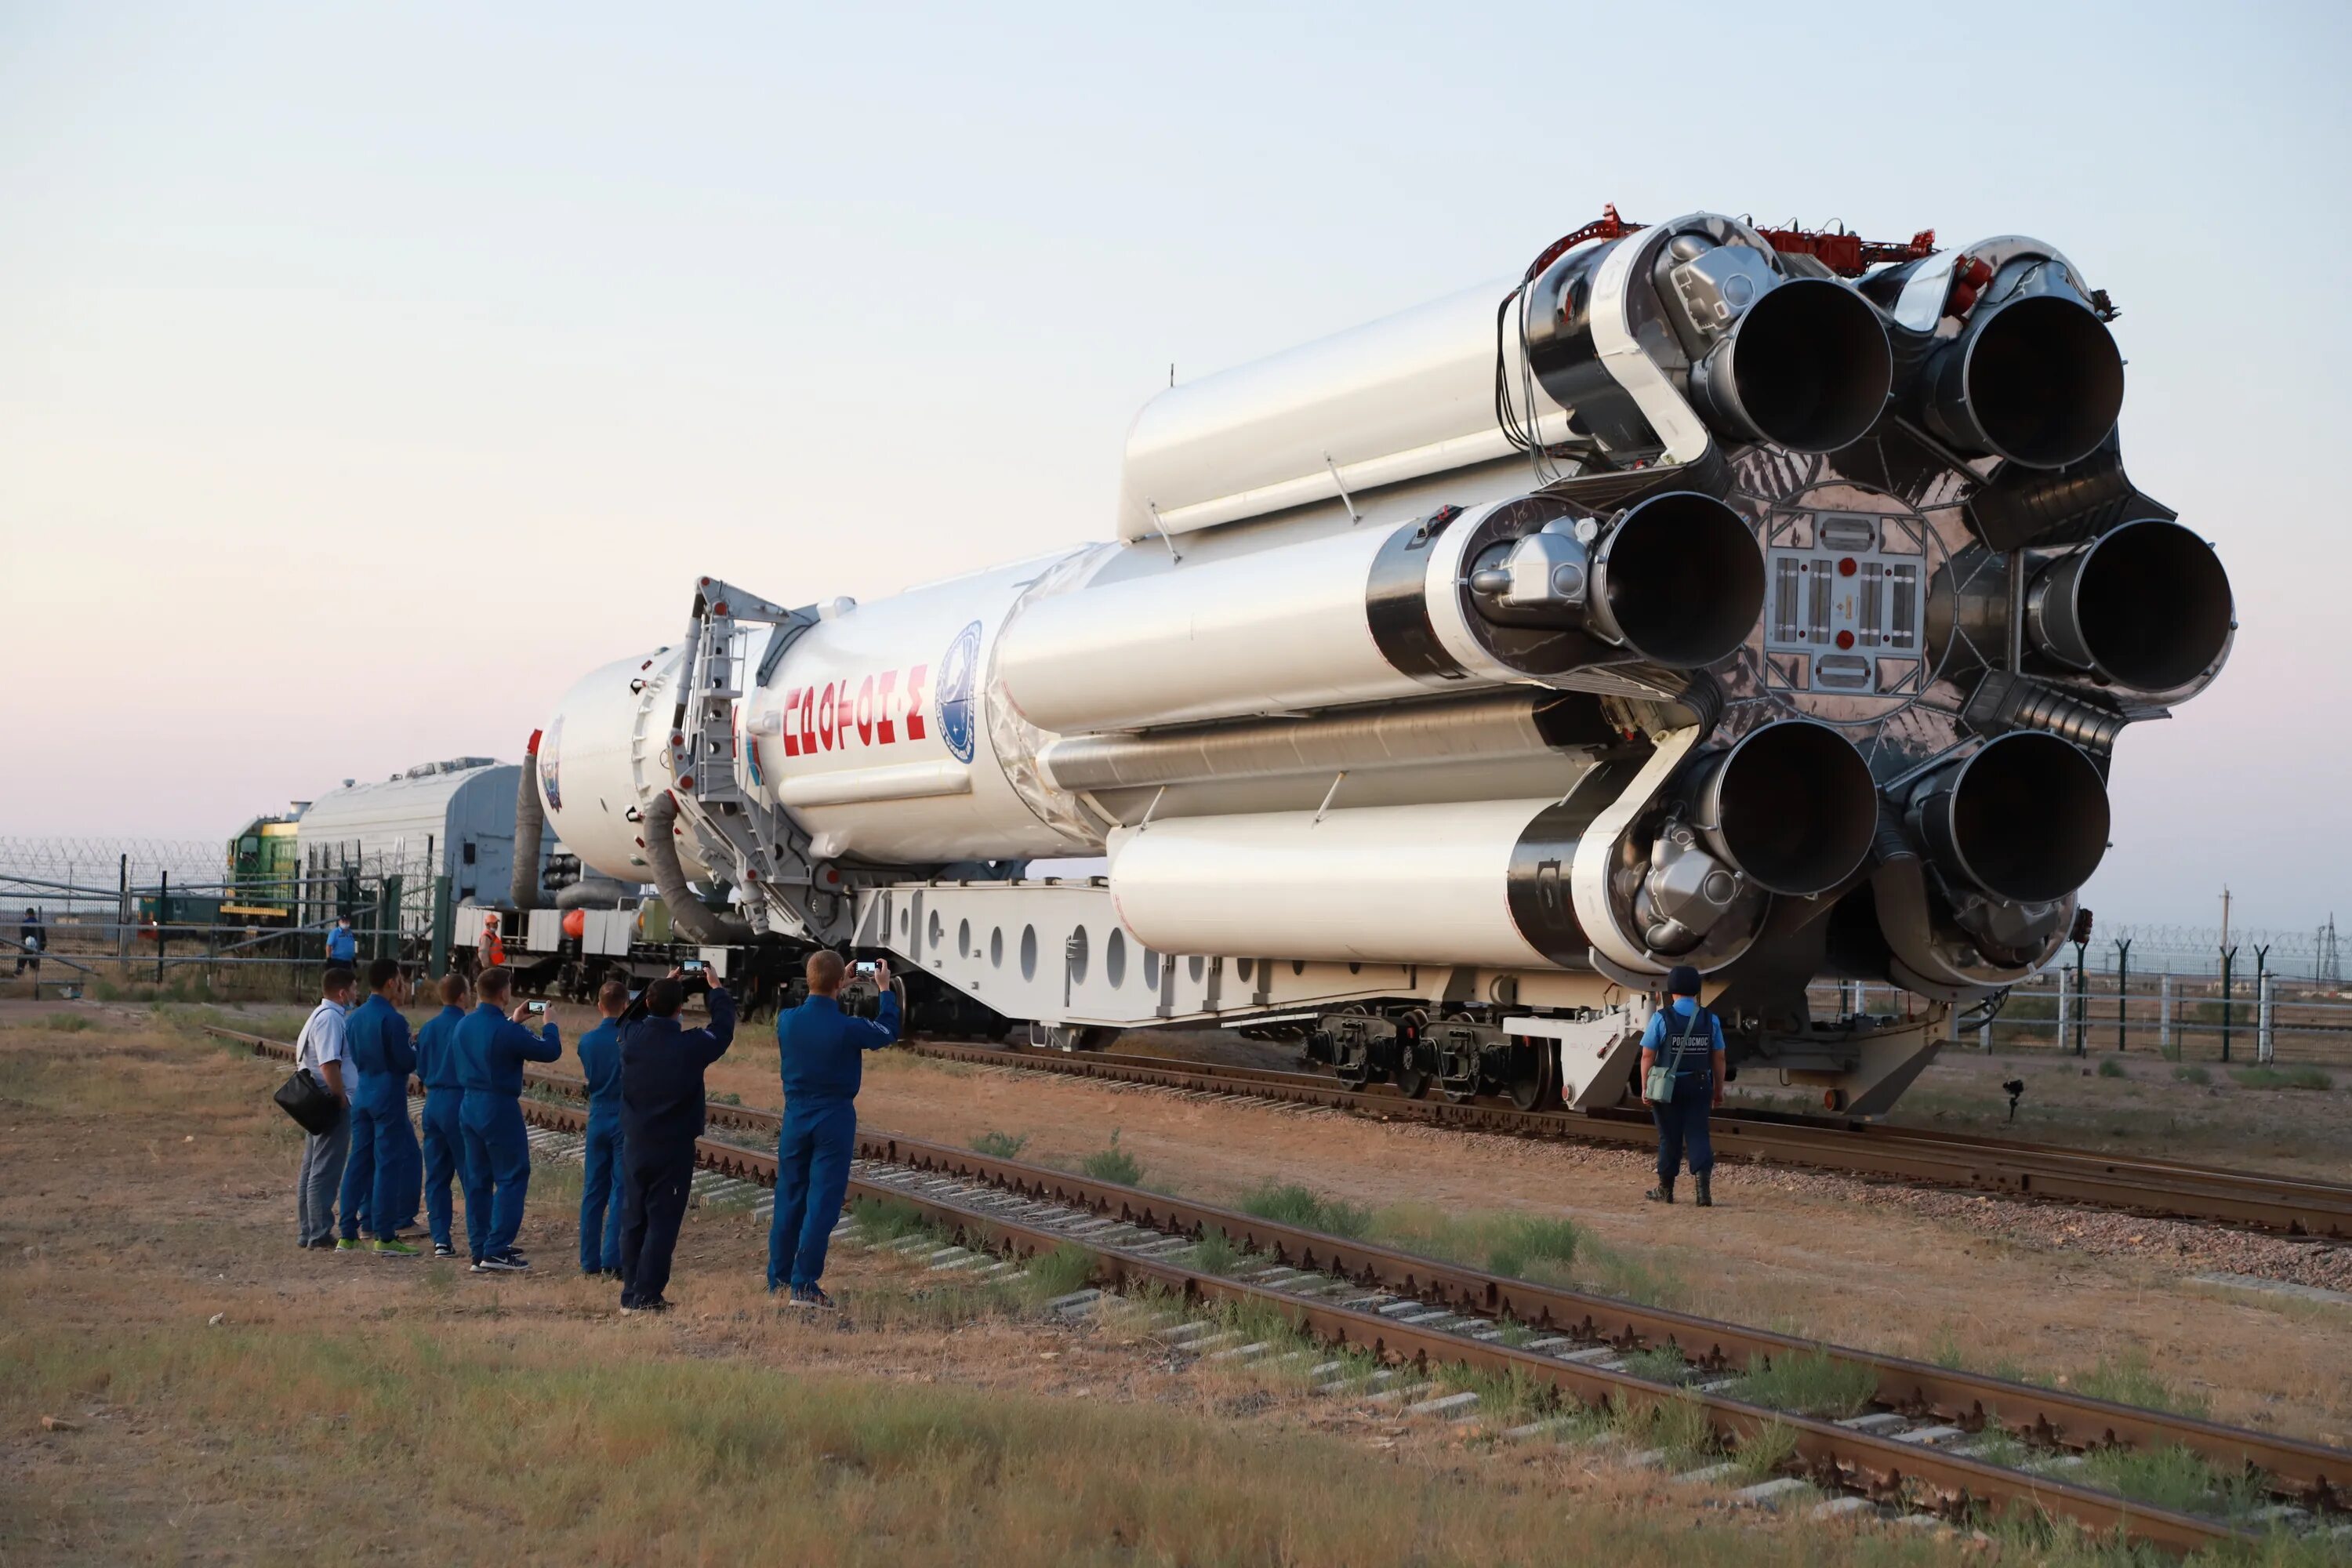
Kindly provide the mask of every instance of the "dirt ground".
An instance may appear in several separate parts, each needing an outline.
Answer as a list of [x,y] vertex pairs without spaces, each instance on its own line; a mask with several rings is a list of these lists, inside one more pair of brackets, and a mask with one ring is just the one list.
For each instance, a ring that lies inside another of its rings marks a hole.
[[[1068,1166],[1106,1146],[1114,1130],[1151,1184],[1227,1202],[1269,1182],[1295,1182],[1368,1207],[1458,1212],[1534,1211],[1572,1216],[1596,1243],[1578,1281],[1606,1291],[1872,1349],[2047,1379],[2076,1378],[2105,1364],[2140,1360],[2219,1419],[2352,1447],[2352,1306],[2213,1287],[2192,1278],[2217,1271],[2352,1290],[2352,1247],[1753,1166],[1721,1166],[1713,1210],[1642,1202],[1651,1174],[1645,1153],[1454,1132],[1344,1115],[1200,1103],[1156,1092],[879,1053],[871,1057],[859,1115],[866,1125],[960,1144],[992,1131],[1028,1140],[1023,1158]],[[2074,1142],[2094,1123],[2134,1129],[2130,1117],[2190,1119],[2209,1143],[2195,1153],[2237,1163],[2234,1128],[2256,1153],[2278,1149],[2242,1129],[2266,1117],[2305,1113],[2315,1142],[2352,1138],[2351,1094],[2223,1089],[2211,1095],[2165,1077],[2088,1078],[2070,1059],[2025,1057],[2029,1090],[2017,1131],[2034,1141]],[[1984,1121],[2014,1063],[1953,1051],[1906,1105],[1917,1119]],[[749,1026],[709,1078],[712,1093],[770,1108],[782,1104],[772,1032]],[[1272,1065],[1286,1048],[1224,1037],[1226,1052]],[[593,1016],[559,1005],[568,1039]],[[561,1070],[578,1069],[569,1046]]]
[[[521,1240],[540,1263],[529,1278],[476,1278],[449,1263],[297,1250],[290,1213],[299,1135],[266,1100],[276,1070],[170,1024],[103,1015],[86,1028],[0,1005],[0,1563],[316,1562],[328,1553],[453,1561],[930,1563],[1515,1563],[1555,1560],[1563,1536],[1615,1563],[1696,1564],[1984,1561],[1983,1543],[1725,1513],[1715,1499],[1569,1447],[1503,1446],[1171,1361],[1135,1318],[1071,1326],[960,1298],[901,1259],[844,1249],[828,1279],[849,1310],[832,1321],[780,1311],[759,1289],[765,1235],[748,1215],[697,1212],[685,1228],[671,1317],[622,1320],[613,1289],[572,1271],[574,1178],[541,1169]],[[896,1119],[1045,1120],[1057,1109],[989,1079],[891,1063],[876,1074],[876,1107]],[[1172,1163],[1174,1131],[1136,1120],[1137,1146]],[[1062,1106],[1099,1134],[1101,1105]],[[748,1084],[761,1064],[747,1050],[735,1072]]]

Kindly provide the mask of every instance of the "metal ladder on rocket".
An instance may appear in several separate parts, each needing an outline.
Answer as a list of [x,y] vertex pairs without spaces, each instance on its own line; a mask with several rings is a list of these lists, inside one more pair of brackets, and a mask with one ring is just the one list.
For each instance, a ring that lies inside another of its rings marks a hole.
[[805,836],[785,813],[769,810],[742,787],[742,768],[759,769],[756,736],[743,735],[739,753],[736,722],[752,626],[777,628],[768,648],[771,660],[817,619],[813,612],[789,610],[717,578],[698,577],[669,742],[670,766],[680,820],[698,836],[710,863],[730,864],[754,928],[824,942],[846,926],[846,900],[835,895],[830,920],[814,907],[825,894]]

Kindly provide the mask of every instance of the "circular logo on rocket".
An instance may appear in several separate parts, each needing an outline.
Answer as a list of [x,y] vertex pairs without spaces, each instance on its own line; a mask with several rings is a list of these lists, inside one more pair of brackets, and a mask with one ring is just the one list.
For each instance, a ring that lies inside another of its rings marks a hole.
[[976,720],[974,695],[982,626],[976,620],[961,629],[944,654],[936,687],[940,731],[951,754],[959,761],[969,764],[974,754]]

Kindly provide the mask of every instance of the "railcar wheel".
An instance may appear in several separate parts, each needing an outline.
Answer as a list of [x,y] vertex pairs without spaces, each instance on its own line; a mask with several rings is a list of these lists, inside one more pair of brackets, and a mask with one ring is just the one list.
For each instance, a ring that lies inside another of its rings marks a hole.
[[1507,1091],[1514,1105],[1521,1110],[1531,1110],[1546,1101],[1552,1090],[1554,1053],[1541,1045],[1531,1046],[1515,1041],[1511,1055],[1511,1071]]

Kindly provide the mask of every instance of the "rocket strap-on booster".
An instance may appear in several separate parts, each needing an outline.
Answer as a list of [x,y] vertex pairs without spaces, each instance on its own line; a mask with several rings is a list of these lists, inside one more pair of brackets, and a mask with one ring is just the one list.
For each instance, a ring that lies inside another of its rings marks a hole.
[[[1610,211],[1509,279],[1154,396],[1129,431],[1113,540],[866,603],[773,604],[721,578],[698,579],[684,638],[589,674],[548,724],[538,763],[549,823],[588,866],[664,891],[683,931],[880,948],[1001,1016],[1060,1026],[1128,1026],[1344,1005],[1376,1057],[1402,1014],[1406,1064],[1435,1017],[1511,1042],[1549,1037],[1691,963],[1754,1050],[1837,1055],[1802,995],[1817,973],[1879,979],[1948,1005],[1991,997],[2053,952],[2105,847],[2114,737],[2210,684],[2235,636],[2230,586],[2211,547],[2124,478],[2116,430],[2124,382],[2107,302],[2053,247],[2011,235],[1954,250],[1755,226],[1710,213],[1638,226]],[[1100,859],[1073,878],[1029,875],[1032,862]]]

